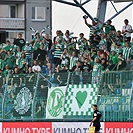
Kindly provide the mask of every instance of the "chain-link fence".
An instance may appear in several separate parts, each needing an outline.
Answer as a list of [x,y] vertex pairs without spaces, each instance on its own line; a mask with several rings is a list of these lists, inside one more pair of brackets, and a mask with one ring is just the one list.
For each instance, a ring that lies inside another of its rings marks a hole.
[[128,72],[124,71],[125,72],[105,72],[100,76],[93,77],[92,73],[74,72],[65,72],[53,73],[52,76],[43,75],[39,73],[35,74],[36,73],[28,74],[14,74],[6,76],[0,75],[0,120],[3,121],[45,121],[50,119],[55,120],[64,120],[62,121],[72,120],[87,121],[92,118],[93,111],[91,107],[92,104],[97,103],[99,107],[99,109],[102,113],[103,117],[102,118],[103,121],[131,121],[133,117],[133,112],[132,114],[133,106],[132,108],[133,100],[132,78],[133,72],[128,70]]
[[103,73],[102,79],[99,85],[99,99],[98,103],[99,105],[99,109],[102,111],[103,115],[103,120],[106,121],[131,121],[132,117],[133,118],[132,104],[131,100],[132,102],[133,80],[133,71],[118,71],[116,72],[107,72]]

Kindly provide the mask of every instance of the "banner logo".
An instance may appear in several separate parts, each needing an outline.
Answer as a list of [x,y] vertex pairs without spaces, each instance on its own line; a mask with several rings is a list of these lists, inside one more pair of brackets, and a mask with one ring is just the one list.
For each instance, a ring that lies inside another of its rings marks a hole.
[[64,101],[63,102],[64,98],[64,94],[62,90],[57,88],[58,89],[53,90],[50,94],[50,95],[48,99],[48,105],[47,103],[48,107],[47,105],[48,111],[52,117],[56,117],[59,116],[59,115],[62,111],[62,109]]
[[29,89],[25,87],[23,88],[22,88],[18,94],[17,93],[16,100],[14,100],[14,103],[15,107],[14,107],[16,111],[17,112],[21,115],[25,114],[27,111],[28,113],[28,111],[30,108],[30,106],[32,102],[32,95]]

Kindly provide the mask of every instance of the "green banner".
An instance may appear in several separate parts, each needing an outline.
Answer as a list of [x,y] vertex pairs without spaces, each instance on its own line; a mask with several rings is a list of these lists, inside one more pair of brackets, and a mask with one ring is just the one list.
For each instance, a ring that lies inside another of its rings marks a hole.
[[5,97],[6,97],[4,101],[4,118],[7,119],[12,119],[16,118],[20,119],[22,117],[29,116],[27,117],[32,117],[32,106],[34,94],[35,89],[34,89],[36,82],[36,75],[34,74],[20,75],[22,74],[11,74],[13,75],[9,75],[9,77],[5,80],[9,81],[7,83]]
[[16,96],[14,100],[14,108],[13,115],[17,117],[18,116],[31,116],[32,110],[31,112],[31,107],[33,99],[33,88],[32,90],[26,87],[22,87],[24,88],[17,88],[16,91]]

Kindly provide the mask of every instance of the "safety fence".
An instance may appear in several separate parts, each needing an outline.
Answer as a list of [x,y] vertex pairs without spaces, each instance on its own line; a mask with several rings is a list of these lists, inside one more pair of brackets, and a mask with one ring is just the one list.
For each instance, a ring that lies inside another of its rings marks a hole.
[[16,74],[8,75],[5,77],[2,75],[0,75],[0,120],[3,121],[47,121],[51,120],[62,121],[89,121],[92,117],[93,112],[92,108],[92,104],[98,103],[99,109],[102,113],[102,121],[132,121],[133,115],[133,109],[132,104],[133,106],[132,81],[132,77],[133,71],[127,72],[106,72],[100,75],[95,77],[90,73],[75,72],[73,73],[69,72],[65,72],[55,73],[51,76],[43,75],[39,73],[25,74]]
[[101,81],[99,84],[99,98],[98,102],[99,108],[102,112],[103,116],[103,121],[132,121],[133,119],[133,71],[119,71],[114,72],[107,72],[103,73]]

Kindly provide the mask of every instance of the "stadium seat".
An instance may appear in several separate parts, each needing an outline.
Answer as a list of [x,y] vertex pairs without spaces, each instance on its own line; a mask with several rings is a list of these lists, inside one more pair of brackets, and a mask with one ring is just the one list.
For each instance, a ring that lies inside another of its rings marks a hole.
[[100,100],[100,101],[102,105],[105,101],[104,97],[103,96]]
[[116,88],[114,91],[115,94],[117,95],[121,94],[120,88]]
[[131,88],[132,86],[132,81],[129,81],[128,84],[128,88]]
[[111,105],[110,104],[106,104],[105,107],[105,117],[106,121],[110,121],[112,109],[111,110]]
[[122,96],[121,101],[122,103],[126,103],[126,96]]
[[115,103],[112,105],[112,109],[114,112],[118,112],[119,110],[119,103]]

